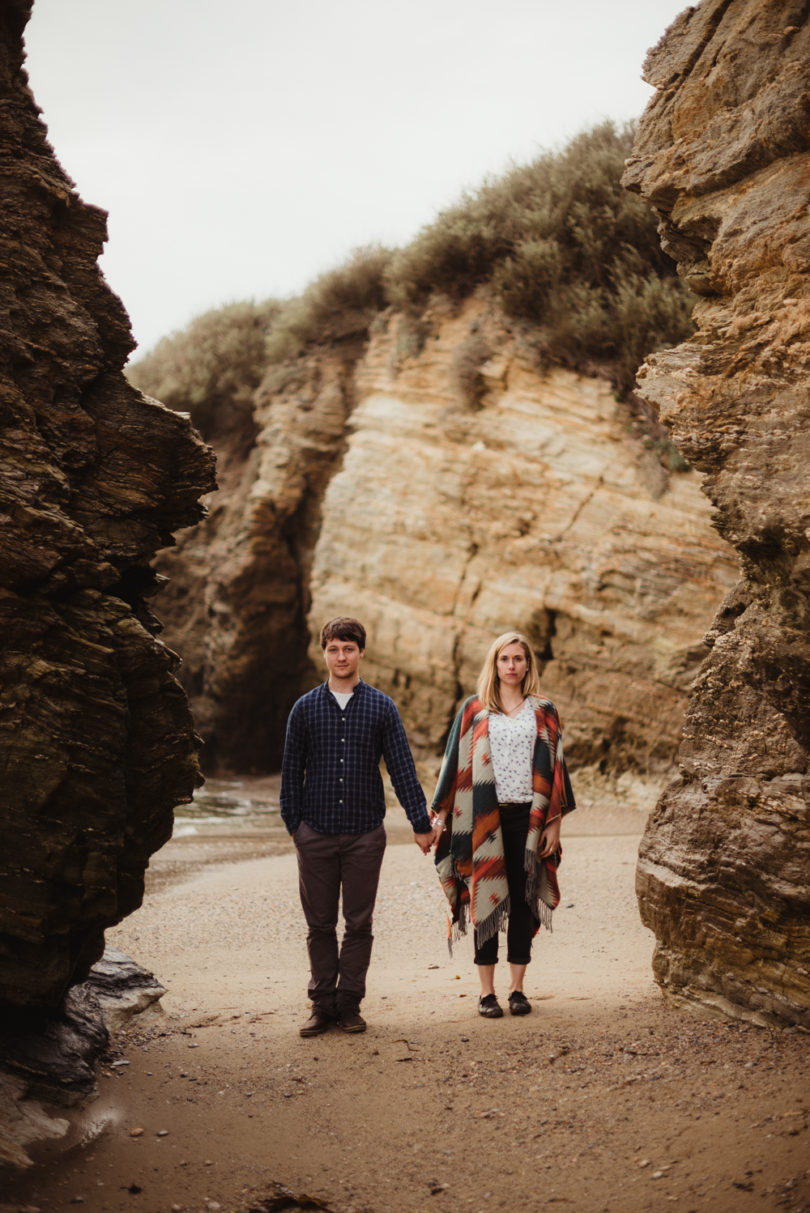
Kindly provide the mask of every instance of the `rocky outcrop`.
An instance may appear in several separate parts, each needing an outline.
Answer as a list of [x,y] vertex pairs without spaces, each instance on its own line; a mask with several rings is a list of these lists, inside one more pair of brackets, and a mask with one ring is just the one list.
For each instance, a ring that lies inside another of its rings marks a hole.
[[706,651],[700,640],[713,612],[738,575],[737,561],[712,529],[696,472],[662,466],[678,454],[639,430],[627,405],[617,400],[607,381],[549,367],[543,372],[519,335],[479,296],[422,318],[429,335],[421,351],[413,351],[406,318],[391,311],[378,321],[366,349],[314,354],[282,373],[274,367],[254,397],[256,443],[248,453],[222,435],[217,441],[222,486],[208,520],[160,562],[170,581],[167,593],[170,644],[184,654],[184,675],[212,769],[271,770],[279,762],[287,713],[294,697],[321,677],[322,661],[314,639],[325,617],[358,613],[370,629],[364,676],[396,696],[413,743],[434,761],[458,698],[472,690],[483,655],[495,635],[511,626],[529,633],[544,666],[544,685],[562,709],[568,750],[576,760],[617,770],[668,770],[676,752],[689,686]]
[[695,337],[677,348],[650,358],[640,377],[641,392],[670,427],[677,445],[704,474],[718,532],[739,552],[743,577],[721,607],[707,638],[712,650],[691,694],[677,781],[666,790],[646,829],[636,881],[643,920],[656,932],[655,975],[671,996],[754,1020],[810,1025],[810,771],[810,492],[810,406],[807,388],[810,363],[810,20],[806,4],[737,0],[705,0],[682,15],[646,61],[645,78],[658,89],[643,118],[624,183],[641,193],[660,214],[662,239],[700,299]]
[[139,906],[148,856],[171,835],[173,805],[189,799],[199,778],[193,727],[185,696],[175,676],[178,659],[157,637],[159,627],[146,602],[158,586],[149,562],[156,550],[172,542],[172,532],[200,518],[199,495],[213,488],[213,457],[184,418],[143,397],[126,382],[122,368],[133,345],[127,316],[96,266],[106,235],[105,213],[82,202],[53,155],[22,69],[22,37],[31,1],[9,0],[0,11],[0,236],[5,273],[0,288],[0,512],[0,771],[3,841],[0,869],[0,1008],[58,1008],[68,986],[84,977],[103,951],[103,930]]
[[69,989],[57,1015],[36,1016],[26,1012],[4,1022],[0,1052],[0,1167],[26,1168],[32,1164],[31,1152],[49,1140],[65,1138],[71,1127],[70,1119],[52,1113],[52,1109],[78,1108],[96,1096],[96,1063],[108,1046],[111,1032],[118,1030],[136,1014],[156,1007],[166,989],[150,974],[117,949],[107,947],[101,960],[91,969],[86,981]]

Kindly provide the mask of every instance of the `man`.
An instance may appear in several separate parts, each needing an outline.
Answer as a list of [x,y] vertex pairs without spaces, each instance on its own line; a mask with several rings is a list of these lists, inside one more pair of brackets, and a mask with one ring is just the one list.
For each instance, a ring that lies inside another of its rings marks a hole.
[[[360,1013],[372,947],[372,918],[386,838],[384,827],[385,799],[379,764],[383,756],[397,797],[413,828],[415,842],[427,855],[435,837],[399,713],[392,699],[361,680],[359,670],[366,643],[365,627],[354,618],[338,617],[323,625],[320,640],[328,672],[327,681],[297,700],[288,719],[282,767],[281,816],[295,843],[298,859],[300,897],[308,929],[307,942],[311,974],[309,988],[313,1014],[299,1032],[307,1038],[327,1030],[336,1020],[346,1032],[363,1032],[367,1026]],[[345,931],[338,949],[337,924],[341,892]]]

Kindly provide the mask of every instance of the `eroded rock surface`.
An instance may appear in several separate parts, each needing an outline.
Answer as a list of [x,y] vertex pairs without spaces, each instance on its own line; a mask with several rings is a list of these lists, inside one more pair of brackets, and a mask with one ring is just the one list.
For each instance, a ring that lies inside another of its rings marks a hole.
[[[310,630],[314,636],[322,619],[351,604],[362,585],[362,610],[373,638],[365,669],[370,681],[391,688],[408,721],[413,739],[434,751],[442,744],[456,701],[472,689],[493,637],[513,626],[527,632],[542,660],[544,688],[560,707],[569,751],[577,763],[603,763],[614,769],[658,769],[672,761],[688,685],[704,652],[699,640],[714,597],[723,595],[734,566],[711,533],[695,474],[667,473],[629,428],[627,415],[605,381],[554,368],[541,375],[510,332],[473,302],[460,316],[444,318],[420,359],[395,368],[396,325],[373,342],[357,374],[357,404],[351,416],[345,458],[326,490],[311,576]],[[454,390],[452,365],[472,330],[485,335],[493,356],[480,369],[486,390],[473,408]]]
[[662,239],[693,289],[701,295],[694,339],[649,360],[640,377],[641,392],[657,409],[690,461],[703,472],[718,531],[740,554],[743,577],[720,609],[708,637],[712,651],[691,695],[677,782],[667,789],[649,823],[640,852],[638,892],[642,916],[658,937],[654,963],[656,978],[671,995],[755,1020],[810,1025],[810,772],[810,397],[810,17],[804,3],[767,4],[759,0],[707,0],[681,16],[645,64],[646,79],[658,89],[643,119],[624,182],[643,195],[662,216]]
[[0,292],[0,793],[3,841],[0,857],[0,1007],[58,1008],[69,985],[82,979],[103,951],[103,930],[140,905],[147,859],[171,834],[173,805],[189,799],[199,777],[194,732],[185,696],[175,676],[177,658],[157,637],[158,625],[146,602],[158,585],[148,561],[181,528],[201,517],[200,494],[213,488],[213,457],[184,418],[143,397],[128,384],[121,370],[133,345],[127,316],[96,266],[106,235],[106,214],[80,200],[49,145],[23,70],[22,38],[31,0],[8,0],[0,12],[0,236],[4,274]]

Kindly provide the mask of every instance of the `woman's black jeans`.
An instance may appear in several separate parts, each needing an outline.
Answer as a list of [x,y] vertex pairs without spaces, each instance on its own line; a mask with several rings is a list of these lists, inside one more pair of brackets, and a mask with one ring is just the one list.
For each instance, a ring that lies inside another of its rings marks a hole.
[[[526,900],[525,848],[529,825],[531,802],[525,804],[500,806],[501,825],[505,858],[506,875],[510,899],[507,934],[507,962],[519,965],[528,964],[531,958],[531,943],[539,925]],[[499,931],[479,946],[476,930],[474,964],[479,965],[493,965],[498,962]]]

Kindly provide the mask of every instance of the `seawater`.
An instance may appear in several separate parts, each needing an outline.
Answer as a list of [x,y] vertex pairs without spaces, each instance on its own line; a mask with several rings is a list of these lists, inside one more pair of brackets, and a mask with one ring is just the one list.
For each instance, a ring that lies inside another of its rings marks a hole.
[[266,781],[253,781],[248,778],[228,780],[207,779],[205,784],[195,791],[193,799],[190,803],[177,806],[175,810],[174,838],[198,834],[212,827],[226,827],[236,830],[244,828],[271,828],[282,826],[277,791],[267,790]]

